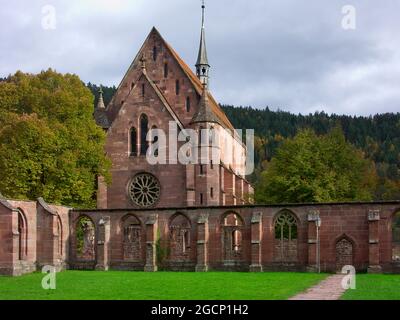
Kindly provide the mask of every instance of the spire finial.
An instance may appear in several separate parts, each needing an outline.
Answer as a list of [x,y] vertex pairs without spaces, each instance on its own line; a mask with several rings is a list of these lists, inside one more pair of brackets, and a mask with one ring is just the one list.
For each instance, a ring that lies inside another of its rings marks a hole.
[[202,28],[204,28],[205,24],[205,0],[202,0]]
[[103,96],[103,90],[101,84],[98,93],[99,91],[99,98],[97,106],[98,109],[106,109],[105,106]]
[[201,82],[202,83],[208,85],[208,81],[210,65],[209,66],[206,47],[205,32],[205,2],[206,1],[202,0],[202,26],[201,31],[200,44],[198,56],[196,64],[196,73]]
[[141,67],[144,72],[146,69],[146,60],[143,54],[140,60],[141,64]]

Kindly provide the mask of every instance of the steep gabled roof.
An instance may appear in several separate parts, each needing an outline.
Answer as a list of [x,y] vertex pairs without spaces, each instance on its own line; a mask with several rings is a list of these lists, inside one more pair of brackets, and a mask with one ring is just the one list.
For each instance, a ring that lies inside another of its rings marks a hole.
[[[166,42],[157,29],[154,26],[151,31],[142,46],[123,78],[118,88],[116,93],[107,107],[107,111],[112,104],[113,104],[115,96],[116,96],[127,77],[135,65],[137,65],[142,53],[144,47],[150,37],[155,34],[159,37],[176,61],[181,69],[191,82],[197,93],[200,97],[202,94],[202,84],[198,78],[193,72],[189,66],[185,63],[171,46]],[[208,91],[209,104],[211,110],[219,120],[222,126],[233,131],[234,127],[229,120],[212,95]],[[157,88],[159,92],[161,91]]]
[[142,69],[142,72],[135,83],[136,83],[135,88],[138,82],[143,78],[147,81],[150,86],[154,91],[161,102],[173,119],[177,124],[181,130],[184,130],[184,127],[182,123],[160,90],[155,83],[151,80],[146,71]]
[[142,74],[148,82],[155,92],[160,100],[163,104],[172,117],[180,128],[182,131],[184,128],[184,127],[182,123],[176,114],[173,110],[164,96],[160,90],[155,83],[151,80],[147,74],[148,73],[144,71]]

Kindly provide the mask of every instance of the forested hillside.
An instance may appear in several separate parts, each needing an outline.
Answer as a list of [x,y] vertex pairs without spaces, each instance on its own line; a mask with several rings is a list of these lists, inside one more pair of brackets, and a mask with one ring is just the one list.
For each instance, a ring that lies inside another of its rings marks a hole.
[[[223,105],[222,107],[233,124],[235,128],[246,129],[254,129],[256,135],[255,146],[256,172],[249,178],[253,182],[257,182],[261,173],[266,167],[278,148],[286,138],[294,137],[299,130],[305,128],[311,128],[318,134],[325,134],[339,124],[342,128],[347,141],[364,151],[366,157],[371,159],[375,162],[379,180],[378,186],[375,197],[377,199],[400,199],[400,113],[395,114],[391,113],[381,114],[369,117],[360,117],[341,115],[329,115],[323,112],[306,115],[298,115],[282,111],[273,111],[268,108],[260,110],[249,107],[238,107]],[[115,87],[103,87],[105,104],[110,101],[116,89]],[[99,87],[89,83],[88,87],[92,90],[97,100]]]

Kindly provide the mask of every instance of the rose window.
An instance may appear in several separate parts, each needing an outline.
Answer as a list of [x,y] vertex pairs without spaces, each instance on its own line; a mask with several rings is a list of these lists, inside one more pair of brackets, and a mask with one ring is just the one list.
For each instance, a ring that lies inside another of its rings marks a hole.
[[154,176],[149,174],[143,173],[135,176],[129,186],[129,194],[133,202],[137,205],[143,207],[149,207],[155,204],[159,200],[160,192],[160,185],[158,180]]

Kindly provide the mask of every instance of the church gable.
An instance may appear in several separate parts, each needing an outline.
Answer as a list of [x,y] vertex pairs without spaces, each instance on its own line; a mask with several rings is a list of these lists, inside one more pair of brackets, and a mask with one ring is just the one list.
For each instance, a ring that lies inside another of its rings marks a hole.
[[115,119],[118,112],[129,93],[135,85],[135,81],[140,77],[141,71],[141,60],[145,59],[147,75],[151,81],[155,84],[182,123],[186,126],[195,113],[199,99],[198,95],[191,83],[182,70],[174,57],[171,53],[169,47],[155,28],[153,28],[122,81],[108,109],[109,115],[111,120]]
[[[191,120],[198,110],[198,106],[202,92],[202,86],[199,79],[166,41],[165,41],[157,30],[153,28],[123,79],[115,95],[108,108],[109,118],[113,121],[122,105],[129,93],[135,85],[135,80],[140,76],[141,68],[141,58],[145,59],[147,74],[151,81],[155,84],[185,127],[189,125]],[[211,108],[214,113],[221,121],[225,128],[233,129],[233,127],[224,113],[218,105],[213,97],[209,94]]]
[[151,80],[144,71],[136,81],[125,100],[121,101],[121,107],[118,112],[109,131],[109,135],[112,135],[116,133],[120,134],[127,131],[131,127],[138,127],[142,114],[149,118],[149,128],[156,127],[167,131],[170,120],[176,122],[179,127],[183,128],[182,124],[167,101],[158,88]]

